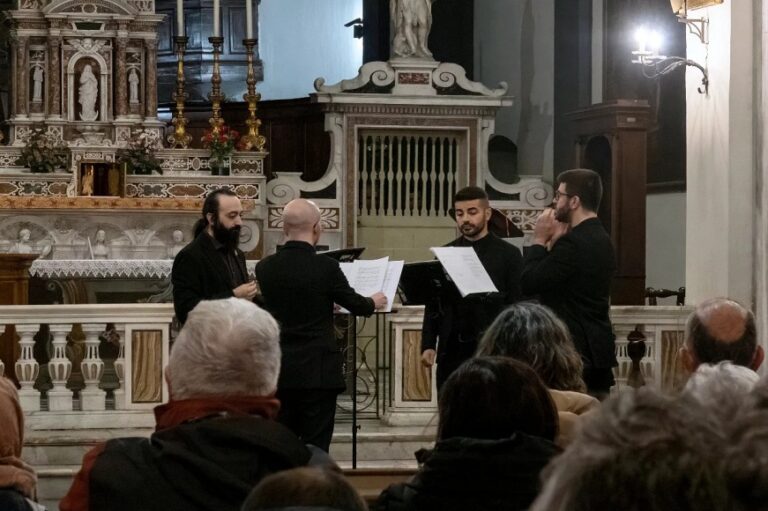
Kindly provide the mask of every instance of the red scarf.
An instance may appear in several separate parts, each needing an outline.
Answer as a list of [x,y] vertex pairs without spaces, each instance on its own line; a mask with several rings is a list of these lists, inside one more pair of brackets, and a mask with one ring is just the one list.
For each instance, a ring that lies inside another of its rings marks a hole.
[[190,421],[225,412],[229,414],[242,416],[247,415],[257,415],[274,421],[280,408],[280,401],[273,396],[260,396],[258,397],[213,397],[179,400],[171,400],[166,404],[158,406],[154,410],[156,421],[156,432]]

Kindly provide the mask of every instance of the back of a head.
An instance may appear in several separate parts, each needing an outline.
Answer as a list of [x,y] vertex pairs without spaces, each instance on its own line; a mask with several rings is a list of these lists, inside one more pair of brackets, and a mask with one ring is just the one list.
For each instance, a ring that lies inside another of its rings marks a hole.
[[271,395],[275,392],[280,368],[279,327],[271,315],[251,302],[236,297],[222,300],[201,301],[190,313],[173,346],[168,366],[171,397],[176,400],[209,397],[250,397]]
[[566,326],[551,310],[544,306],[533,302],[522,302],[513,305],[502,311],[486,331],[479,343],[477,356],[501,356],[513,358],[529,365],[539,376],[549,389],[585,392],[586,386],[582,378],[583,362],[572,341]]
[[726,386],[731,387],[734,394],[748,395],[759,381],[759,377],[757,373],[744,366],[734,364],[729,361],[724,361],[715,365],[707,364],[701,364],[686,382],[684,392],[706,404],[719,395],[715,391],[717,387]]
[[243,505],[242,511],[282,510],[280,509],[303,510],[366,511],[367,507],[364,501],[348,481],[339,473],[326,469],[307,467],[302,467],[273,474],[262,480],[251,493]]
[[442,440],[453,437],[462,437],[491,440],[509,438],[517,431],[553,441],[558,431],[558,418],[554,405],[546,388],[534,371],[523,363],[507,357],[477,357],[468,360],[452,373],[441,390],[438,403],[439,413],[438,438]]
[[752,368],[757,348],[757,334],[754,315],[750,310],[733,300],[722,298],[714,298],[701,303],[689,317],[686,327],[686,342],[698,364],[716,364],[723,361],[730,361],[735,364]]
[[712,412],[710,407],[689,396],[670,397],[648,387],[635,392],[627,391],[603,403],[603,407],[589,419],[566,451],[545,469],[543,476],[544,486],[531,511],[585,511],[599,509],[618,509],[629,511],[657,511],[678,510],[715,511],[735,509],[721,463],[727,448],[724,416]]
[[316,225],[320,222],[321,216],[320,210],[314,202],[304,199],[294,199],[287,204],[283,209],[282,218],[284,231],[289,237],[304,234],[312,233]]
[[589,169],[571,169],[560,173],[557,178],[556,187],[563,183],[566,185],[566,190],[569,195],[579,197],[582,207],[586,210],[592,212],[597,212],[599,208],[602,198],[603,190],[602,181],[598,173]]

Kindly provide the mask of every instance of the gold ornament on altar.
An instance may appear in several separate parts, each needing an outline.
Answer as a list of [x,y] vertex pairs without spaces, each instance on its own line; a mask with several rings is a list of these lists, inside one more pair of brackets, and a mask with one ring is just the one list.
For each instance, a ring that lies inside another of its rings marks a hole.
[[173,118],[172,123],[174,127],[174,132],[167,137],[171,148],[179,148],[186,149],[193,138],[186,131],[186,126],[188,121],[184,116],[185,101],[188,95],[185,91],[184,58],[188,38],[184,36],[178,36],[174,38],[177,58],[177,66],[176,89],[172,97],[176,103],[176,113]]
[[220,56],[224,39],[220,35],[207,38],[213,47],[213,67],[211,79],[212,88],[208,95],[208,99],[211,101],[212,109],[212,117],[208,119],[211,127],[211,137],[218,138],[224,125],[224,120],[221,116],[221,103],[224,99],[224,95],[221,92]]
[[258,132],[262,122],[257,117],[257,104],[261,96],[256,90],[256,80],[255,76],[253,51],[256,43],[256,39],[244,39],[243,42],[246,48],[247,62],[247,82],[248,92],[242,97],[248,104],[249,117],[245,124],[249,127],[247,133],[242,136],[238,149],[244,151],[254,151],[262,152],[266,143],[266,138]]

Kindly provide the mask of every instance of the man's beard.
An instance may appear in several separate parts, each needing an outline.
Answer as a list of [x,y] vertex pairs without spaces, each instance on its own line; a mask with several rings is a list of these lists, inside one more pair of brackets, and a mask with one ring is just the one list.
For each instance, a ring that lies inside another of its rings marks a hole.
[[214,218],[213,225],[213,230],[214,238],[227,248],[233,250],[237,248],[239,244],[241,226],[238,225],[231,228],[226,228],[219,222],[218,218]]
[[477,225],[466,222],[460,225],[460,230],[463,236],[470,238],[475,236],[479,234],[483,229],[484,225]]
[[555,218],[558,222],[569,224],[571,219],[571,210],[566,207],[562,208],[555,207]]

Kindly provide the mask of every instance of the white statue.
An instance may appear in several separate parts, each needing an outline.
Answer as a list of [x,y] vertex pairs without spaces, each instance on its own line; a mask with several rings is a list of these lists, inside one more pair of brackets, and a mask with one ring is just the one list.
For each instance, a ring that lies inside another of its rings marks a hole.
[[96,233],[95,243],[92,247],[92,251],[93,259],[108,259],[109,251],[106,245],[106,234],[104,230],[99,229]]
[[435,0],[390,0],[390,13],[393,26],[392,54],[397,57],[406,58],[431,58],[432,54],[428,48],[428,39],[432,23],[432,5]]
[[171,259],[175,258],[178,253],[185,247],[184,238],[184,233],[180,230],[173,230],[172,236],[174,244],[170,247],[168,252]]
[[139,77],[137,72],[135,68],[132,68],[128,79],[130,87],[129,103],[134,104],[139,104],[139,94],[138,90],[139,82]]
[[86,64],[80,76],[79,98],[78,102],[83,106],[80,115],[81,120],[86,121],[95,121],[98,117],[98,112],[95,107],[98,95],[98,81],[92,70],[91,64]]
[[36,253],[33,248],[30,242],[31,235],[31,231],[26,228],[19,229],[17,241],[10,247],[9,253],[16,253],[27,254]]
[[36,66],[33,73],[33,96],[32,101],[37,103],[42,102],[42,89],[44,73],[42,67]]

